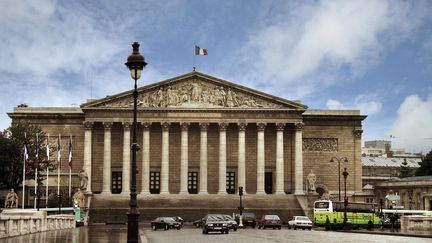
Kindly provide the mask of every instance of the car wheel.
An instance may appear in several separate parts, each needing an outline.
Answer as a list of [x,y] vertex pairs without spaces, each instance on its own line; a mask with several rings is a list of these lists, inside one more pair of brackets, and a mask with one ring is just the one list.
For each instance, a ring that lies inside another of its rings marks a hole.
[[289,225],[288,227],[289,231],[291,228]]
[[154,225],[152,225],[152,229],[155,231],[156,230],[156,226]]
[[181,228],[182,227],[178,227],[177,230],[180,230]]
[[229,230],[228,230],[224,232],[226,233],[224,234],[229,234]]
[[294,230],[297,230],[297,228],[298,227],[294,226]]
[[237,228],[234,228],[234,231],[237,231]]
[[197,228],[201,226],[197,223],[195,223],[195,227]]
[[165,230],[169,230],[169,226],[167,225],[165,225]]
[[279,225],[278,230],[281,230],[282,227],[280,226]]
[[305,230],[305,228],[302,228],[302,230]]
[[252,225],[252,228],[255,228],[256,226],[257,225]]
[[311,228],[308,228],[309,231],[311,231]]

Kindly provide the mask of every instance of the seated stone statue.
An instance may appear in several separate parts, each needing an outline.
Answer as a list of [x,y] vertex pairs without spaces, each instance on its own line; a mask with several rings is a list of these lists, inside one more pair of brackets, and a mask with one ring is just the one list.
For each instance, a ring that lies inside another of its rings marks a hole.
[[308,190],[310,191],[314,191],[316,190],[315,185],[317,178],[316,180],[316,175],[314,174],[312,170],[311,170],[307,177],[308,186]]
[[17,208],[18,206],[18,196],[14,191],[14,189],[10,189],[12,190],[7,194],[5,201],[5,208]]
[[86,206],[85,203],[86,200],[85,197],[84,193],[78,188],[78,191],[73,195],[73,199],[74,203],[76,206],[81,208]]
[[82,190],[86,190],[87,188],[88,181],[88,177],[87,173],[83,170],[81,170],[78,175],[80,180],[80,189]]

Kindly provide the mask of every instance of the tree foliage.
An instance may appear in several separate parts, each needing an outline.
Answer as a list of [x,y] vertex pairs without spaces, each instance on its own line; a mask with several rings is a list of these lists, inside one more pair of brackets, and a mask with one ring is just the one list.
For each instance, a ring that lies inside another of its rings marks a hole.
[[413,172],[412,174],[412,168],[408,166],[408,164],[405,158],[400,167],[400,172],[399,177],[401,178],[408,177],[412,176]]
[[[13,188],[17,190],[23,179],[23,172],[24,160],[23,155],[24,141],[26,137],[29,158],[28,161],[28,165],[26,169],[26,178],[34,178],[35,171],[34,164],[37,145],[40,148],[44,147],[45,138],[45,134],[39,126],[24,122],[14,123],[0,134],[0,188]],[[40,157],[39,170],[41,171],[45,170],[47,166],[43,163],[46,153],[44,149],[40,149],[39,150],[39,159]],[[39,181],[43,180],[40,176]],[[36,137],[38,137],[38,143],[36,138]]]
[[416,176],[431,176],[432,174],[432,149],[429,153],[428,152],[424,158],[422,158],[422,162],[419,163],[420,167],[416,170]]

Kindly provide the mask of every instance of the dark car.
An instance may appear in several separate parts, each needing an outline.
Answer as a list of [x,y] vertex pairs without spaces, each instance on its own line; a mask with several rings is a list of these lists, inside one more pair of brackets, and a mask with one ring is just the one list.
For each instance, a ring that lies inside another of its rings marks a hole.
[[160,229],[168,230],[172,228],[175,228],[179,230],[181,229],[181,224],[173,219],[172,217],[159,217],[157,218],[151,222],[151,226],[153,230]]
[[178,222],[182,225],[184,224],[184,222],[183,218],[182,218],[178,216],[171,217],[174,219],[174,220]]
[[[252,226],[250,227],[255,228],[257,223],[256,217],[254,213],[247,212],[243,212],[242,215],[242,222],[243,226]],[[235,220],[239,225],[239,216],[237,213]]]
[[193,221],[193,225],[197,228],[200,228],[202,225],[203,218],[201,219],[200,219]]
[[229,215],[223,215],[225,218],[227,222],[228,220],[228,228],[233,230],[236,231],[237,231],[238,227],[238,225],[236,221]]
[[218,232],[228,234],[229,232],[229,223],[226,219],[224,215],[220,214],[208,214],[203,218],[202,223],[202,232],[203,234],[207,234],[210,232]]
[[258,224],[258,227],[259,229],[264,228],[262,229],[271,228],[276,229],[276,228],[280,230],[282,226],[282,221],[279,217],[278,215],[263,215],[261,219]]

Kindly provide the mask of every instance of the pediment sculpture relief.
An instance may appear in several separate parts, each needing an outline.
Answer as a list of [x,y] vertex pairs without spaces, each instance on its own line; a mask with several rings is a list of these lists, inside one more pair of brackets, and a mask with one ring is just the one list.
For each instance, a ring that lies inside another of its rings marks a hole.
[[[281,105],[260,99],[249,94],[233,89],[229,87],[219,86],[209,83],[198,81],[188,81],[166,86],[164,86],[138,94],[138,107],[161,107],[200,108],[212,108],[233,107],[256,108],[260,107],[273,108],[278,108],[283,106]],[[110,107],[129,107],[133,106],[133,102],[132,97],[127,97],[129,98],[116,100],[101,104],[101,106]]]

